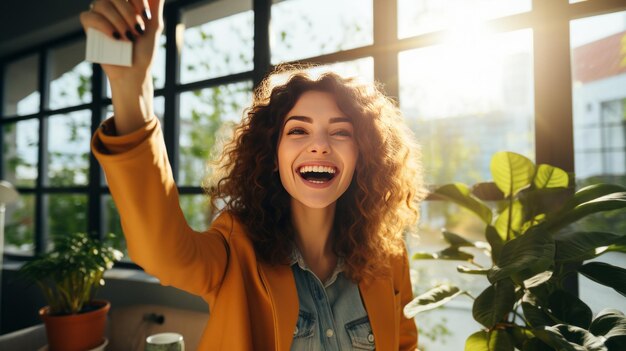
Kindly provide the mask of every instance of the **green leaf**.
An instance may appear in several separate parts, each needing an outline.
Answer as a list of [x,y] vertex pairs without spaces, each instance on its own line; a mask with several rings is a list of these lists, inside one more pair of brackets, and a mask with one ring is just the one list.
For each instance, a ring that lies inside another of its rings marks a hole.
[[492,212],[490,208],[472,194],[471,191],[467,185],[460,183],[453,183],[444,185],[435,190],[434,194],[445,199],[453,202],[460,206],[465,208],[473,212],[487,224],[490,224],[492,219]]
[[503,193],[498,188],[494,182],[481,182],[475,183],[472,187],[472,194],[477,197],[483,201],[501,201],[504,197]]
[[465,347],[465,351],[513,351],[514,347],[511,338],[507,332],[503,330],[494,330],[492,331],[480,331],[470,335],[466,341]]
[[534,338],[534,336],[530,330],[524,327],[519,326],[515,324],[507,329],[516,348],[522,349],[523,345],[527,343],[529,340]]
[[[546,221],[547,225],[550,230],[557,230],[584,217],[594,213],[626,208],[626,189],[615,185],[610,185],[600,186],[600,184],[590,190],[589,187],[580,190],[569,200],[561,210],[557,212]],[[617,189],[622,191],[613,191]]]
[[605,344],[609,350],[626,350],[626,318],[622,312],[612,309],[606,309],[601,311],[592,322],[589,331],[598,336],[602,336],[606,339]]
[[602,335],[608,338],[615,336],[626,335],[626,317],[623,312],[613,309],[604,309],[598,313],[592,322],[589,328],[589,331],[598,336]]
[[525,157],[519,154],[511,152],[498,152],[493,157],[490,166],[491,172],[495,182],[498,187],[503,193],[505,197],[514,195],[522,189],[530,185],[533,176],[535,172],[535,167],[532,161]]
[[572,198],[570,202],[568,202],[568,207],[573,208],[579,205],[592,200],[602,197],[602,196],[620,192],[626,192],[626,187],[614,184],[599,183],[587,186],[577,191]]
[[591,262],[579,267],[578,271],[586,277],[600,284],[608,286],[612,288],[624,296],[626,296],[626,269],[601,262]]
[[433,309],[441,306],[464,292],[455,286],[445,284],[431,289],[415,298],[405,306],[403,311],[406,318],[412,318],[419,313]]
[[489,271],[489,269],[472,269],[468,267],[462,265],[458,265],[460,266],[457,266],[457,271],[461,273],[479,275],[487,275]]
[[549,346],[539,339],[537,338],[533,338],[524,343],[524,344],[522,348],[522,351],[554,351],[554,349]]
[[587,329],[591,323],[592,317],[592,311],[586,304],[577,297],[561,289],[556,289],[549,297],[548,302],[548,306],[554,316],[564,323]]
[[529,325],[535,328],[545,326],[549,326],[554,324],[553,320],[540,305],[536,297],[532,294],[527,292],[524,296],[521,305],[526,321],[528,321]]
[[601,232],[570,232],[568,233],[561,233],[555,236],[556,251],[555,260],[558,262],[578,262],[588,260],[596,257],[605,252],[609,246],[617,242],[626,236],[611,233]]
[[474,302],[472,312],[474,319],[486,327],[491,328],[495,325],[503,320],[512,310],[516,300],[514,284],[510,279],[503,279],[488,287],[478,296]]
[[550,235],[543,230],[542,226],[535,226],[530,229],[524,234],[508,242],[503,246],[498,264],[492,267],[487,279],[493,282],[523,272],[525,276],[519,278],[523,280],[545,271],[553,265],[554,261],[555,244]]
[[607,347],[609,351],[617,351],[626,350],[626,335],[622,334],[617,336],[613,336],[609,338],[604,342]]
[[443,238],[444,236],[444,240],[448,242],[451,246],[456,247],[474,247],[475,245],[474,243],[468,240],[457,234],[447,231],[443,230],[442,233]]
[[473,261],[474,256],[468,253],[459,250],[455,247],[449,247],[445,249],[435,253],[418,252],[413,255],[412,259],[416,260],[431,259],[450,260]]
[[496,229],[492,225],[487,225],[485,232],[486,239],[491,247],[491,252],[492,260],[494,264],[499,261],[499,259],[503,245],[504,245],[504,240],[500,236]]
[[533,288],[538,286],[546,282],[552,277],[553,273],[552,271],[545,271],[525,280],[524,281],[524,288],[527,289]]
[[504,242],[511,239],[515,237],[515,233],[520,233],[523,221],[523,208],[519,200],[515,200],[511,206],[507,206],[499,215],[496,220],[494,225],[498,233]]
[[588,201],[575,207],[571,212],[566,215],[565,220],[567,223],[571,223],[590,214],[619,209],[626,208],[626,191],[624,192],[619,192],[605,195],[599,198]]
[[439,257],[437,253],[419,252],[417,252],[413,254],[412,259],[415,260],[435,259],[438,259]]
[[[626,253],[626,245],[616,244],[612,245],[610,245],[610,246],[606,248],[605,252],[617,252]],[[602,252],[597,255],[604,253]]]
[[547,188],[560,188],[558,187],[566,188],[569,183],[569,177],[567,173],[563,170],[557,167],[552,166],[544,164],[542,164],[537,167],[537,170],[533,182],[536,188],[540,189]]
[[534,329],[533,333],[544,342],[557,350],[572,351],[609,351],[604,344],[603,339],[595,336],[586,330],[578,327],[562,324],[559,325]]
[[522,204],[524,211],[523,221],[526,222],[539,219],[545,217],[545,214],[549,214],[558,212],[572,196],[573,190],[569,188],[542,188],[538,189],[534,188],[528,188],[518,192],[518,198]]

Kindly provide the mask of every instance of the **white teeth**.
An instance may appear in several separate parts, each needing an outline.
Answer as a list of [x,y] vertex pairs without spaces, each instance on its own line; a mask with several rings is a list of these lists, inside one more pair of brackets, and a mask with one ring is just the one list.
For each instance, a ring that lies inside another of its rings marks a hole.
[[300,168],[299,172],[302,173],[312,172],[321,173],[323,172],[333,174],[337,171],[332,167],[324,166],[305,166]]

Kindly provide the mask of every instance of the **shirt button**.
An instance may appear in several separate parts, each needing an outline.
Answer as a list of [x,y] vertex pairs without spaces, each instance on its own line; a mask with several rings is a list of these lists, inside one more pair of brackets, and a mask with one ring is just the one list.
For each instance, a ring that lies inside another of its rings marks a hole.
[[371,343],[375,342],[374,341],[374,336],[371,332],[368,336],[368,341]]
[[297,326],[296,326],[294,331],[294,335],[296,335],[297,334],[299,330]]
[[333,337],[334,333],[335,332],[331,329],[327,329],[326,331],[326,335],[328,338]]

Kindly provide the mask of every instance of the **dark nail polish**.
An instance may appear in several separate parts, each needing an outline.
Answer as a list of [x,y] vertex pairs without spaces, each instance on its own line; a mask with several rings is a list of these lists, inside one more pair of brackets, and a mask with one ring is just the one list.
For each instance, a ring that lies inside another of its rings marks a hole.
[[135,26],[136,31],[140,34],[143,35],[144,33],[144,28],[143,28],[137,23]]
[[130,31],[126,31],[125,36],[126,34],[126,36],[131,42],[135,42],[135,38],[133,34]]
[[116,31],[113,32],[113,37],[118,40],[122,39],[121,38],[121,35]]
[[147,20],[151,20],[152,18],[150,10],[147,8],[145,8],[142,13],[143,17]]

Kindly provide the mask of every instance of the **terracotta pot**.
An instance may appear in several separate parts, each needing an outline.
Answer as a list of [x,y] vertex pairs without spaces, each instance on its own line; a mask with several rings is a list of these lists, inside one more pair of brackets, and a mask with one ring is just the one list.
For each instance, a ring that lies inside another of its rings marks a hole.
[[104,335],[106,324],[107,314],[110,308],[110,302],[102,300],[93,300],[91,306],[98,308],[97,309],[83,313],[71,315],[53,316],[49,315],[49,306],[44,307],[39,310],[40,317],[45,323],[48,342],[48,350],[53,351],[83,351],[95,348],[104,342]]

